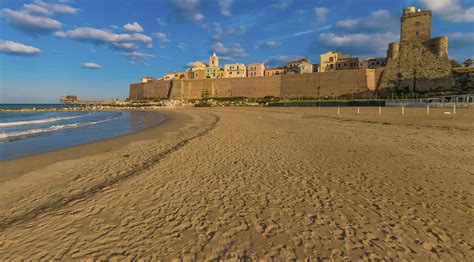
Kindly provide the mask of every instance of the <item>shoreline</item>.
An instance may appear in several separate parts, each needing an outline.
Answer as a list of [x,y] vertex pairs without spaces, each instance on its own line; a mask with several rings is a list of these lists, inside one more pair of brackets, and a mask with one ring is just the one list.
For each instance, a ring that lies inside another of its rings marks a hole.
[[[4,160],[0,160],[0,170],[4,173],[0,177],[0,184],[9,180],[14,179],[29,172],[61,161],[75,159],[87,156],[92,156],[116,150],[133,141],[145,140],[159,136],[159,134],[169,132],[180,127],[183,123],[190,121],[190,116],[186,114],[174,111],[160,110],[153,110],[155,113],[163,115],[165,119],[157,124],[126,134],[107,138],[101,140],[55,149],[45,152],[37,153],[12,159]],[[157,136],[156,132],[160,132]]]

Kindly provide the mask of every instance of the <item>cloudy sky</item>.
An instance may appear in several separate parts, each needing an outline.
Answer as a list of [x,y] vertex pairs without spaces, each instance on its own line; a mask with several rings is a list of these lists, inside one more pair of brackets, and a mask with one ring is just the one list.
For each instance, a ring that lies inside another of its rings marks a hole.
[[214,51],[221,57],[221,63],[262,61],[272,66],[278,66],[291,59],[307,57],[314,63],[319,63],[319,53],[336,50],[361,57],[385,55],[387,43],[399,40],[399,18],[404,6],[414,4],[420,8],[433,9],[433,36],[446,35],[450,37],[450,56],[461,61],[474,55],[474,0],[266,0],[101,0],[0,0],[0,103],[57,102],[58,97],[67,94],[76,94],[83,98],[127,98],[129,83],[138,82],[141,76],[161,76],[167,72],[184,70],[191,61],[206,60]]

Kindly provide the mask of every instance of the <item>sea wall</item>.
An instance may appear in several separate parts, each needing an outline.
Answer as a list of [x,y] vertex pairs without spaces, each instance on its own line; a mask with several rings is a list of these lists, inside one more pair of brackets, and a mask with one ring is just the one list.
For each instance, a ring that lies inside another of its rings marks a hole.
[[165,98],[169,96],[170,88],[171,88],[170,81],[151,81],[153,82],[142,83],[130,84],[129,99],[155,98]]
[[205,96],[210,97],[241,97],[256,98],[268,96],[292,98],[301,97],[337,97],[347,95],[368,94],[375,90],[382,74],[382,70],[368,69],[358,69],[356,70],[345,70],[330,72],[303,74],[283,75],[259,77],[237,78],[229,78],[190,80],[157,81],[143,84],[134,84],[130,85],[130,99],[151,98],[166,98],[182,100],[195,99],[199,99]]

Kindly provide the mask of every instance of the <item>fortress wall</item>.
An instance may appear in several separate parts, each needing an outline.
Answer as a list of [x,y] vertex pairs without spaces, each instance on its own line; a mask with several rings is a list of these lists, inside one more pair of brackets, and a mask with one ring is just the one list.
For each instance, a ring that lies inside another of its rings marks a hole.
[[393,92],[426,92],[441,91],[450,89],[454,84],[452,77],[451,68],[447,54],[447,41],[443,38],[437,38],[421,43],[401,43],[399,57],[395,59],[389,59],[386,67],[379,87],[382,91]]
[[441,57],[443,56],[447,56],[448,50],[448,37],[444,36],[440,37],[437,37],[423,43],[425,47],[436,55]]
[[[185,99],[198,99],[202,98],[203,94],[207,93],[209,97],[247,97],[252,98],[268,96],[280,97],[280,76],[271,76],[269,77],[235,78],[204,79],[200,80],[181,80],[182,86],[179,86],[182,90],[182,97]],[[173,88],[171,97],[175,98],[179,97],[175,89],[178,89],[178,84],[173,84]]]
[[168,98],[175,100],[179,100],[183,99],[182,84],[183,80],[172,80],[171,83],[171,88],[170,97]]
[[374,90],[378,82],[383,70],[365,69],[360,69],[356,70],[346,70],[330,72],[305,74],[282,75],[261,77],[205,79],[197,80],[187,80],[157,81],[144,84],[134,84],[130,85],[130,99],[161,97],[166,97],[169,95],[169,99],[201,99],[205,93],[210,97],[241,97],[256,98],[268,96],[293,98],[300,97],[331,97],[361,93],[367,93]]
[[367,69],[366,73],[367,81],[367,88],[372,91],[375,91],[377,88],[379,84],[384,71],[384,69],[383,68],[380,68],[376,69]]
[[281,76],[269,76],[267,77],[253,77],[236,79],[232,79],[232,86],[231,90],[232,92],[231,96],[238,96],[255,98],[260,97],[270,96],[279,97],[281,88]]
[[170,89],[170,81],[152,81],[154,82],[143,83],[139,83],[130,85],[130,92],[129,97],[130,99],[151,98],[166,98],[168,97],[168,93]]
[[[282,75],[281,92],[281,96],[284,97],[331,97],[354,93],[359,93],[368,91],[368,78],[367,74],[368,70],[364,69],[360,69],[356,70],[345,70],[329,72],[307,74],[287,75]],[[375,74],[371,74],[373,75],[368,77],[375,77]]]
[[130,84],[129,97],[129,99],[138,99],[143,97],[143,84],[139,83],[135,84]]

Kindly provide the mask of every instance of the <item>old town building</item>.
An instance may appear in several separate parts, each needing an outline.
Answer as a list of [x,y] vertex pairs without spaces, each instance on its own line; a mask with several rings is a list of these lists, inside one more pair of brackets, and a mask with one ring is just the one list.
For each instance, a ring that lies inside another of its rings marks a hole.
[[285,70],[283,68],[279,67],[275,67],[271,68],[266,68],[264,72],[265,77],[266,76],[281,75],[285,74]]
[[308,59],[304,58],[304,59],[297,60],[288,62],[284,68],[287,74],[295,74],[312,73],[313,71],[313,64],[310,63]]
[[255,77],[264,76],[265,68],[265,67],[264,63],[259,62],[259,63],[248,64],[247,67],[247,76],[250,77]]
[[235,78],[246,77],[246,67],[244,64],[238,63],[234,63],[236,64],[225,64],[224,67],[224,77],[227,78]]
[[375,58],[371,57],[371,58],[364,59],[359,61],[359,65],[358,68],[361,69],[374,69],[384,67],[386,66],[387,60],[386,58]]

